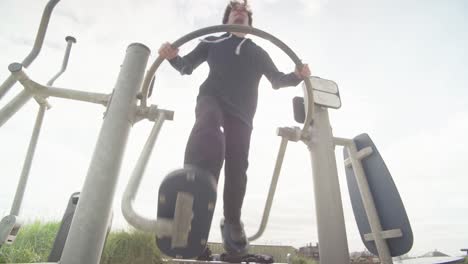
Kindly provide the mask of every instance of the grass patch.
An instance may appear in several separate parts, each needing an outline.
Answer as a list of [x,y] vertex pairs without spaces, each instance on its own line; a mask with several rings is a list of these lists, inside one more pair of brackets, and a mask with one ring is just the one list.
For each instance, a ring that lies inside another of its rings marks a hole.
[[34,222],[34,223],[23,226],[20,230],[16,239],[12,245],[3,245],[0,249],[0,263],[15,263],[38,262],[46,262],[51,249],[57,232],[58,232],[59,224],[58,222],[53,222],[43,223],[39,221]]
[[[3,245],[0,249],[0,263],[22,263],[47,262],[50,253],[57,233],[60,225],[60,222],[55,222],[43,223],[38,221],[33,223],[22,226],[15,241],[12,245]],[[155,243],[154,235],[136,231],[127,232],[121,231],[112,232],[108,235],[101,259],[101,264],[157,264],[162,263],[159,251]]]
[[[154,235],[135,230],[129,231],[114,231],[108,234],[100,262],[102,264],[159,264],[163,263],[161,257],[162,255],[156,245]],[[31,224],[24,225],[20,230],[16,239],[12,245],[3,245],[0,249],[0,263],[22,263],[47,262],[50,253],[57,233],[59,229],[60,222],[49,222],[45,223],[38,221]],[[270,246],[252,245],[250,253],[265,254],[273,256],[276,262],[287,262],[286,258],[287,254],[291,254],[293,264],[317,264],[313,261],[296,255],[296,250],[292,247]],[[209,247],[216,255],[225,252],[220,243],[210,243]]]
[[129,233],[122,231],[109,233],[104,250],[102,255],[101,264],[126,264],[130,263],[137,264],[157,264],[162,263],[160,256],[160,252],[156,245],[154,235],[141,232],[142,231],[133,231]]

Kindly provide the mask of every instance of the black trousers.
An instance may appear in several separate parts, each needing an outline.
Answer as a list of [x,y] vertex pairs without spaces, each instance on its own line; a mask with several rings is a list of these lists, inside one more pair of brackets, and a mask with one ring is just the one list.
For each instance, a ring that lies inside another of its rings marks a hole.
[[200,96],[197,101],[196,110],[196,120],[191,132],[187,145],[185,155],[185,164],[193,165],[206,170],[212,173],[218,182],[223,162],[225,162],[225,166],[224,202],[224,213],[225,221],[231,223],[236,224],[240,222],[242,204],[244,199],[247,181],[247,175],[249,148],[252,128],[243,122],[238,118],[224,111],[215,97],[209,96]]

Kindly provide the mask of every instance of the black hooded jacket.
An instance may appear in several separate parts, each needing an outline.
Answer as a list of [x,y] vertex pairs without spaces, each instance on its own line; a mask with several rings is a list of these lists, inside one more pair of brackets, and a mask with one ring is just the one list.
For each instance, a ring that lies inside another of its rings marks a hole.
[[207,78],[200,87],[199,96],[213,96],[218,99],[224,110],[237,117],[250,126],[251,126],[257,107],[258,91],[259,81],[264,74],[272,85],[274,89],[290,86],[297,86],[302,80],[293,73],[285,74],[279,71],[266,51],[249,39],[240,37],[229,33],[226,33],[220,36],[211,36],[201,40],[195,49],[183,57],[178,56],[169,61],[173,67],[179,71],[182,75],[187,74],[191,74],[193,70],[206,60],[209,66],[209,74]]

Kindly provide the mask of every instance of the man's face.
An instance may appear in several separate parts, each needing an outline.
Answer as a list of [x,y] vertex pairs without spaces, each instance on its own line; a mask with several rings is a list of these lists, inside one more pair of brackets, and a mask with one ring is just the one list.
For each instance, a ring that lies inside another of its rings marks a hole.
[[234,4],[231,9],[227,23],[227,24],[231,24],[244,25],[248,26],[249,24],[248,12],[245,6],[240,4]]

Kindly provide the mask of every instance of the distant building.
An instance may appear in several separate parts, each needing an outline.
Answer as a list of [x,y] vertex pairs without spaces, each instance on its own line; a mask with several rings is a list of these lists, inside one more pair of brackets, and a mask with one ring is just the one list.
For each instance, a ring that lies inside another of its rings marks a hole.
[[315,246],[314,247],[311,243],[303,247],[299,248],[298,254],[301,256],[308,258],[314,259],[315,260],[319,260],[319,246],[317,242]]
[[468,248],[464,248],[466,249],[460,249],[460,251],[465,252],[468,257]]

